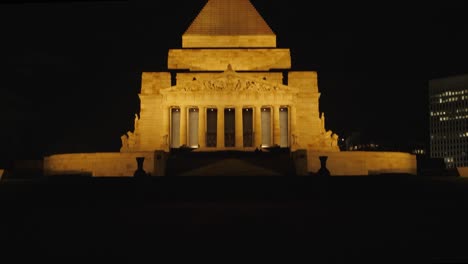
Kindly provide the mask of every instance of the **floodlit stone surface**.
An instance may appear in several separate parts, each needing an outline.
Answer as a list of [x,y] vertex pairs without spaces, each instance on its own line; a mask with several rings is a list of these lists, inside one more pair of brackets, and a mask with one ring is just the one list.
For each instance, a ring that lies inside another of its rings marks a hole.
[[[143,73],[152,78],[143,78],[141,98],[141,107],[140,118],[135,120],[136,128],[128,137],[129,141],[136,142],[125,151],[150,151],[158,149],[169,150],[171,141],[170,110],[176,106],[184,116],[181,121],[180,146],[187,144],[188,114],[187,109],[196,108],[205,116],[207,109],[214,108],[219,109],[218,113],[227,108],[237,109],[236,119],[238,122],[236,138],[239,143],[242,139],[242,132],[241,111],[245,108],[251,108],[254,113],[254,134],[262,135],[259,115],[263,108],[267,107],[272,110],[272,140],[271,145],[280,145],[279,116],[282,106],[288,109],[289,120],[288,139],[290,147],[294,150],[303,148],[327,151],[339,151],[337,143],[338,136],[326,129],[324,115],[320,116],[318,105],[319,97],[316,72],[290,72],[288,81],[295,86],[282,84],[282,74],[274,73],[238,73],[229,68],[221,73],[182,73],[177,75],[177,85],[162,89],[156,85],[144,82],[161,83],[156,79],[164,74],[157,73]],[[224,132],[224,119],[218,116],[219,133],[219,143],[215,150],[244,149],[241,144],[234,147],[224,147],[222,136]],[[262,138],[256,137],[252,146],[245,150],[250,150],[261,146]],[[206,135],[206,126],[199,125],[199,135]],[[204,142],[200,142],[200,149],[208,149]]]
[[315,173],[320,169],[320,156],[328,156],[327,162],[327,166],[332,176],[360,176],[395,173],[400,173],[416,175],[417,173],[416,156],[408,153],[394,152],[376,152],[354,151],[330,152],[318,152],[310,149],[307,156],[308,160],[308,171]]
[[182,38],[182,44],[183,48],[195,48],[210,47],[214,48],[227,47],[276,47],[276,36],[274,33],[249,0],[210,0],[205,6],[184,34]]
[[[194,77],[197,80],[202,80],[206,81],[220,77],[219,72],[198,72],[194,73],[190,72],[191,73],[177,73],[176,80],[178,85],[188,85],[194,81]],[[277,84],[284,84],[284,78],[283,73],[279,72],[238,72],[237,74],[244,77],[255,79],[258,81],[266,81]],[[221,70],[224,71],[226,70],[226,67]]]
[[239,71],[268,71],[274,69],[291,69],[291,57],[289,49],[170,49],[168,57],[168,68],[175,70],[183,70],[187,69],[191,71],[226,71],[227,65],[231,65],[234,70]]
[[111,176],[116,177],[120,176],[125,177],[132,177],[137,167],[136,157],[145,157],[143,165],[145,172],[153,176],[163,176],[164,166],[158,164],[158,157],[164,159],[161,153],[149,152],[133,152],[131,153],[90,153],[70,154],[54,155],[44,158],[44,174],[48,176],[59,175],[87,175],[95,177],[106,177]]
[[0,169],[0,180],[1,180],[4,174],[5,170],[4,169]]
[[468,167],[457,167],[458,172],[459,176],[464,177],[468,177]]
[[163,152],[188,147],[207,152],[236,150],[249,151],[270,147],[288,148],[293,152],[297,151],[295,157],[296,171],[301,175],[317,171],[320,167],[319,156],[328,156],[328,167],[332,175],[367,175],[385,173],[405,173],[416,174],[416,156],[404,153],[360,152],[340,152],[338,145],[339,136],[326,127],[325,114],[319,111],[320,94],[318,84],[318,74],[314,71],[291,71],[291,55],[289,49],[276,48],[276,36],[254,7],[249,0],[210,0],[183,35],[182,49],[170,49],[168,56],[168,70],[176,70],[173,74],[166,72],[143,72],[141,80],[140,112],[135,114],[134,126],[122,136],[120,153],[73,154],[52,156],[45,159],[45,169],[47,174],[89,173],[95,176],[131,176],[136,168],[135,158],[139,155],[145,156],[144,169],[153,175],[164,174],[164,159],[155,159],[155,151]]

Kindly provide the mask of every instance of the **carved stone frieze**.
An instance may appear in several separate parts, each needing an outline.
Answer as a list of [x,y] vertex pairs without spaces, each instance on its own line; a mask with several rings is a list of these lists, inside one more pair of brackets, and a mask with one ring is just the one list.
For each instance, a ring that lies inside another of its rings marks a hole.
[[161,90],[161,94],[176,93],[199,92],[232,92],[236,93],[243,92],[258,92],[262,93],[267,92],[294,93],[292,94],[298,93],[298,89],[279,84],[258,80],[251,78],[245,77],[238,74],[230,69],[228,69],[217,78],[213,79],[201,80],[195,79],[191,82],[189,82],[169,88]]

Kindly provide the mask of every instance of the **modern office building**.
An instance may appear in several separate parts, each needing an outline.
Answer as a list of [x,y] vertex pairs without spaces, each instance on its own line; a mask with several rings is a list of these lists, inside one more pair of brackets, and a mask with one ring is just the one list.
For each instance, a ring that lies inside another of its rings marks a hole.
[[431,158],[443,158],[447,168],[464,167],[468,166],[468,74],[444,78],[429,80],[430,134],[430,152]]

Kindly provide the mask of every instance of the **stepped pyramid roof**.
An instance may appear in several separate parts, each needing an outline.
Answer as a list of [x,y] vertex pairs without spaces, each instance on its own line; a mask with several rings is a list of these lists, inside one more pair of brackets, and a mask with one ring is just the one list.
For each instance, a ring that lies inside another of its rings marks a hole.
[[276,35],[255,8],[249,0],[209,0],[207,3],[183,35],[183,47],[188,48],[219,47],[276,47]]

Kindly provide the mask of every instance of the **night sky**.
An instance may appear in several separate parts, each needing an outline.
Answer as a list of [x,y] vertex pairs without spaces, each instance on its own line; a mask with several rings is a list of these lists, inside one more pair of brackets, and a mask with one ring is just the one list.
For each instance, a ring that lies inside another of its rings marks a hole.
[[[121,135],[132,129],[134,114],[140,111],[138,98],[142,71],[167,71],[167,51],[172,48],[181,48],[181,37],[207,0],[155,1],[137,4],[129,1],[70,2],[66,1],[0,4],[0,166],[14,159],[33,159],[56,153],[107,151],[119,151]],[[428,143],[428,79],[468,73],[468,23],[463,6],[443,4],[407,4],[391,3],[357,4],[353,1],[346,4],[323,4],[317,1],[289,1],[251,0],[278,37],[278,48],[291,48],[293,70],[315,70],[319,73],[320,110],[326,114],[326,127],[344,138],[358,131],[369,140],[400,145]]]

